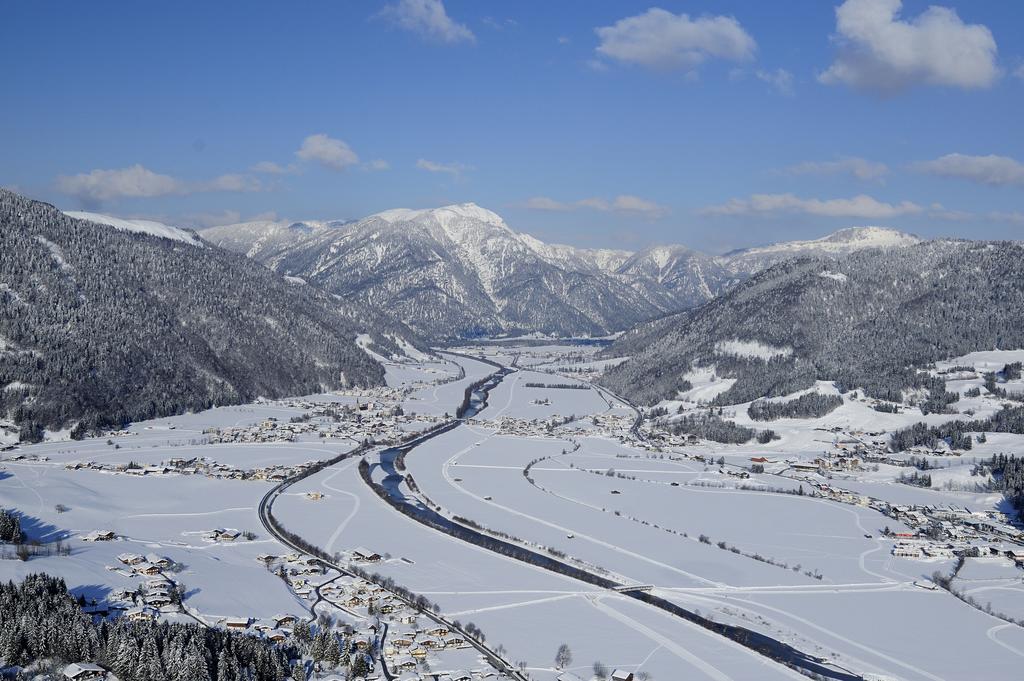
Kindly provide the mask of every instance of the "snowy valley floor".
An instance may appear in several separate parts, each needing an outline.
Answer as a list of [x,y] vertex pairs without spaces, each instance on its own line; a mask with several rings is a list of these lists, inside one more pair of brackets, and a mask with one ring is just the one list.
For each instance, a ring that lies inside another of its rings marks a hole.
[[[1024,658],[1024,630],[927,584],[932,572],[951,573],[955,558],[921,560],[895,557],[882,528],[908,533],[911,528],[869,507],[810,495],[815,475],[796,476],[779,464],[740,479],[735,473],[754,456],[811,461],[832,445],[831,427],[885,431],[908,424],[909,416],[881,414],[853,400],[825,418],[772,423],[783,437],[767,446],[703,443],[654,451],[631,436],[635,413],[629,405],[583,380],[603,366],[572,346],[461,348],[516,369],[491,391],[487,405],[468,422],[413,449],[405,456],[406,475],[415,479],[416,493],[449,518],[461,517],[534,550],[547,551],[624,583],[648,586],[654,594],[720,622],[741,624],[824,660],[831,668],[888,679],[997,681],[1016,677]],[[75,593],[100,602],[140,581],[117,557],[125,552],[161,555],[181,566],[172,576],[185,587],[185,612],[164,617],[220,625],[228,617],[308,616],[314,597],[279,578],[256,558],[290,553],[261,526],[256,508],[284,471],[353,450],[360,438],[354,431],[320,438],[320,430],[340,429],[329,409],[363,406],[360,428],[400,403],[405,416],[392,425],[398,431],[425,430],[455,412],[467,385],[495,371],[488,363],[450,354],[387,366],[391,394],[333,395],[220,409],[133,425],[126,433],[81,441],[53,441],[5,452],[0,467],[0,507],[18,509],[30,536],[43,542],[62,536],[72,555],[0,561],[0,579],[43,571],[63,577]],[[513,664],[522,660],[533,679],[553,681],[555,649],[567,643],[574,659],[566,669],[588,680],[594,661],[666,681],[685,679],[746,680],[807,678],[725,638],[619,593],[541,569],[437,532],[388,506],[362,479],[357,455],[294,483],[274,502],[274,515],[286,528],[347,563],[378,573],[438,604],[445,617],[477,625]],[[1002,502],[997,494],[919,488],[893,482],[892,471],[884,467],[833,475],[831,485],[894,504],[949,504],[995,510]],[[1012,617],[1024,618],[1024,573],[1004,558],[967,559],[953,588]],[[266,433],[316,410],[323,412],[290,441],[212,442],[210,429]],[[457,650],[431,659],[453,668],[481,666],[473,650]],[[993,437],[977,456],[1020,447],[1018,436]],[[946,456],[950,478],[965,479],[968,463]],[[201,461],[204,473],[182,474],[170,460]],[[361,610],[331,610],[358,628],[366,623]],[[225,528],[243,533],[233,541],[213,541],[207,534]],[[86,542],[82,536],[109,529],[118,540]],[[367,563],[352,553],[355,549],[380,554],[380,562]],[[571,357],[579,373],[553,373]],[[749,426],[742,404],[734,419]],[[365,456],[373,464],[380,448]]]

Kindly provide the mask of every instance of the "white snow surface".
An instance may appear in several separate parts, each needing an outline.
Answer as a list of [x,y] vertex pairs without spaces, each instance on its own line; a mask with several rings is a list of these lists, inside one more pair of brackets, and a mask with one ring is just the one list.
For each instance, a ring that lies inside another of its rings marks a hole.
[[202,241],[189,231],[154,221],[141,219],[124,219],[97,213],[77,211],[64,211],[67,216],[113,227],[118,230],[122,231],[146,234],[158,237],[182,242],[194,246],[202,247]]
[[853,250],[875,248],[897,248],[916,244],[921,240],[913,235],[883,227],[873,226],[862,226],[843,229],[818,239],[786,242],[751,248],[742,250],[744,255],[774,254],[783,251],[797,254],[808,251],[841,253]]
[[757,341],[734,339],[726,341],[720,341],[716,343],[715,350],[717,354],[767,360],[777,357],[787,357],[793,354],[793,349],[789,347],[777,347]]

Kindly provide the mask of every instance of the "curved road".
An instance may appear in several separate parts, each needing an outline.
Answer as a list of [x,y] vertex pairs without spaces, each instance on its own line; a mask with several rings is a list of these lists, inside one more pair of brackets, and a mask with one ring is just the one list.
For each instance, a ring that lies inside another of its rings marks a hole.
[[[458,632],[468,642],[490,661],[493,666],[517,681],[529,681],[526,677],[505,660],[494,650],[480,642],[463,629],[444,617],[428,610],[422,610],[400,594],[387,590],[394,596],[411,608],[438,624]],[[269,490],[261,500],[258,509],[258,515],[261,523],[267,532],[282,544],[299,553],[308,555],[308,551],[292,541],[280,531],[272,514],[272,504],[282,492],[294,483],[306,477],[307,473],[302,473],[279,483]],[[411,448],[456,426],[460,422],[455,422],[440,427],[403,445]],[[320,557],[316,557],[317,562],[346,576],[363,578],[357,574],[338,564]],[[314,608],[320,602],[326,600],[316,587],[317,601],[310,606],[311,615],[315,618]],[[381,665],[388,680],[392,677],[381,653]],[[353,457],[362,453],[357,449],[341,458]]]

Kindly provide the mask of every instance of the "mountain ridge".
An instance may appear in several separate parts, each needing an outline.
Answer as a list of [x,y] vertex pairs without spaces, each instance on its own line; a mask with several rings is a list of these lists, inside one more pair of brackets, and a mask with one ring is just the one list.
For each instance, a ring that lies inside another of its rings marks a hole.
[[636,252],[618,249],[591,249],[546,243],[526,233],[515,231],[496,213],[470,202],[430,209],[391,209],[352,221],[319,223],[242,223],[205,229],[199,234],[211,243],[249,255],[280,273],[303,278],[339,295],[361,298],[395,312],[402,321],[424,336],[444,340],[478,336],[535,333],[565,336],[606,336],[647,320],[702,305],[754,273],[792,256],[809,253],[839,255],[867,248],[901,247],[918,241],[914,236],[880,228],[849,228],[819,240],[776,244],[769,250],[744,249],[723,256],[706,254],[681,245],[653,246]]
[[650,403],[672,398],[687,386],[687,376],[692,369],[714,367],[718,377],[737,380],[715,400],[717,405],[738,404],[763,397],[777,397],[810,387],[816,380],[831,381],[844,390],[862,390],[876,398],[901,402],[908,390],[923,389],[929,393],[933,411],[944,407],[945,388],[918,370],[930,363],[978,350],[1024,346],[1024,244],[1017,242],[980,242],[960,240],[932,240],[890,250],[868,249],[837,259],[810,257],[784,261],[747,279],[704,306],[643,324],[621,335],[605,354],[631,358],[607,372],[601,382],[637,402]]

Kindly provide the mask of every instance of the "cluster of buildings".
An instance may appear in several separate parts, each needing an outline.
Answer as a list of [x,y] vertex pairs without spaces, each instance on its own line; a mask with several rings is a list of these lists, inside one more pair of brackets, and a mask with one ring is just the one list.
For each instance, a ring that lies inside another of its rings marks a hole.
[[[321,599],[335,609],[339,619],[352,624],[346,625],[352,650],[380,657],[393,679],[414,681],[471,681],[506,678],[485,663],[480,669],[439,671],[445,662],[438,655],[448,651],[472,648],[471,643],[459,632],[424,616],[396,594],[377,584],[357,576],[344,575],[331,579],[326,578],[323,563],[318,559],[295,553],[282,556],[261,555],[256,558],[281,575],[295,594],[311,603]],[[267,622],[241,621],[224,623],[230,628],[258,631],[271,638],[281,633],[286,636],[294,623],[275,619]],[[382,556],[370,549],[360,547],[350,550],[350,558],[354,561],[373,563],[383,560]]]
[[107,463],[91,461],[78,461],[66,463],[65,468],[69,470],[88,470],[142,477],[166,475],[202,475],[213,478],[244,480],[259,480],[282,481],[299,473],[318,462],[312,461],[290,465],[275,465],[250,470],[238,468],[217,462],[207,457],[173,457],[167,461],[154,465],[143,466],[130,463]]
[[65,464],[64,468],[68,470],[86,470],[140,476],[150,476],[163,475],[175,472],[172,468],[162,464],[145,466],[132,463],[107,463],[92,461],[73,461]]
[[230,443],[260,443],[291,442],[296,440],[299,435],[316,431],[317,427],[315,423],[306,421],[294,422],[280,422],[275,418],[268,418],[256,424],[243,426],[236,426],[220,428],[212,427],[203,431],[209,444]]
[[667,447],[682,447],[698,445],[701,440],[696,434],[675,434],[661,428],[652,426],[650,421],[645,421],[641,426],[642,437],[637,441],[632,443],[634,447],[647,449],[652,451]]
[[609,437],[621,436],[629,431],[634,420],[627,416],[614,415],[589,416],[584,419],[570,421],[567,417],[555,416],[544,419],[529,419],[507,416],[503,416],[493,420],[472,419],[473,424],[496,430],[499,434],[526,437],[547,437],[556,436],[560,438],[579,436],[605,435]]
[[269,418],[252,425],[208,429],[204,432],[210,444],[229,443],[260,443],[293,442],[304,436],[310,437],[344,439],[359,441],[370,439],[385,444],[399,443],[409,432],[409,424],[424,423],[432,424],[440,420],[437,416],[417,414],[405,414],[396,409],[377,402],[368,402],[357,405],[321,405],[313,408],[300,420],[284,422]]
[[108,566],[108,570],[115,571],[127,577],[138,577],[143,580],[134,588],[124,588],[112,592],[105,603],[86,606],[83,610],[88,614],[105,617],[111,615],[121,615],[133,621],[154,621],[164,615],[174,615],[182,612],[177,583],[164,572],[174,568],[174,562],[166,557],[153,554],[143,555],[132,553],[122,553],[117,556],[118,565]]
[[921,534],[938,538],[972,542],[976,546],[978,541],[1024,543],[1024,531],[1011,524],[1006,514],[995,510],[971,511],[965,508],[948,505],[892,505],[878,501],[879,510],[885,514],[899,520]]
[[[866,495],[856,493],[843,489],[835,487],[827,483],[819,482],[812,480],[807,480],[812,490],[812,495],[851,505],[866,506],[872,506],[872,498]],[[881,510],[877,506],[875,510]]]

